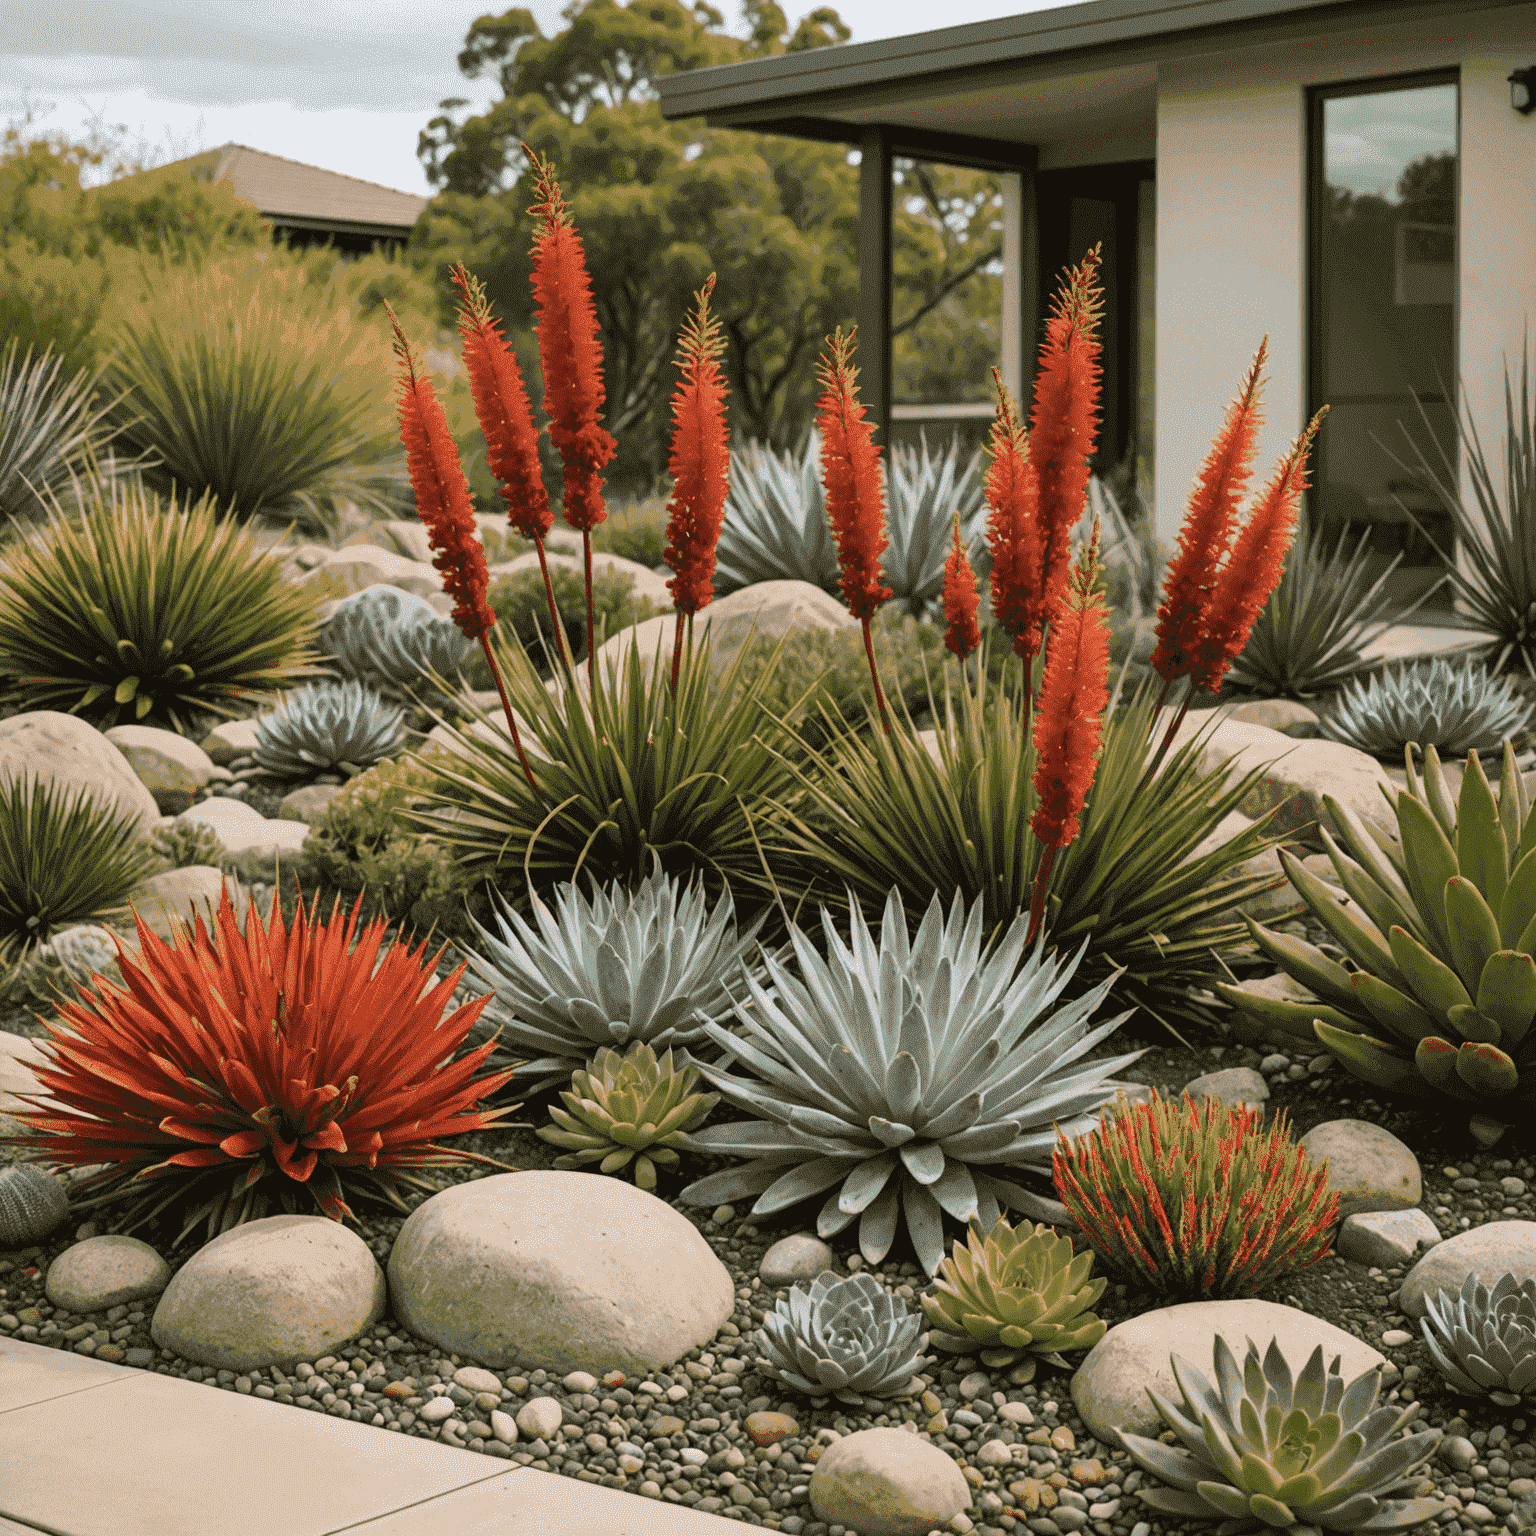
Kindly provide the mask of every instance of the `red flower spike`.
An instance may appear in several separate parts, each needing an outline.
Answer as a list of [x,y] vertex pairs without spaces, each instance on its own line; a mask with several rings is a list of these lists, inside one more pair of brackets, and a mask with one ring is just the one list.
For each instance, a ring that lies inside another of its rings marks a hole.
[[1294,537],[1299,500],[1306,487],[1306,459],[1328,406],[1322,406],[1280,464],[1235,542],[1229,559],[1216,582],[1204,635],[1197,646],[1194,671],[1202,688],[1215,692],[1227,669],[1245,647],[1253,624],[1278,583]]
[[[1199,1108],[1186,1098],[1181,1107],[1155,1093],[1151,1102],[1130,1106],[1122,1100],[1104,1117],[1099,1129],[1075,1142],[1060,1134],[1052,1161],[1057,1194],[1109,1267],[1169,1297],[1218,1298],[1251,1296],[1291,1268],[1311,1266],[1327,1254],[1338,1205],[1324,1166],[1313,1164],[1290,1138],[1283,1116],[1263,1135],[1254,1111],[1231,1109],[1208,1097]],[[1166,1222],[1165,1202],[1180,1201],[1177,1232]],[[1167,1145],[1164,1157],[1147,1155],[1159,1139]]]
[[1038,512],[1038,484],[1018,406],[1007,389],[996,366],[992,373],[998,408],[986,447],[990,462],[984,489],[988,505],[987,538],[992,557],[990,598],[993,618],[1013,640],[1015,651],[1025,662],[1027,685],[1030,665],[1042,642],[1046,615],[1044,605],[1044,540]]
[[1101,371],[1099,360],[1101,349],[1094,333],[1102,317],[1103,292],[1094,283],[1101,260],[1101,246],[1096,244],[1067,276],[1065,289],[1053,297],[1053,314],[1046,324],[1047,338],[1042,347],[1031,413],[1030,460],[1036,471],[1043,557],[1042,611],[1047,618],[1053,613],[1069,578],[1071,532],[1083,513],[1096,437]]
[[668,505],[666,561],[675,574],[667,583],[677,611],[672,687],[676,691],[685,619],[713,601],[712,581],[728,489],[729,447],[725,408],[726,389],[716,360],[726,345],[719,320],[707,310],[717,277],[712,272],[695,297],[697,309],[685,326],[678,348],[678,365],[683,375],[672,400],[674,426],[669,467],[675,483]]
[[425,988],[443,951],[425,960],[424,946],[392,945],[380,958],[383,918],[355,934],[360,897],[347,921],[317,922],[301,903],[289,929],[276,902],[266,928],[252,912],[242,933],[226,888],[212,935],[198,916],[195,934],[179,929],[167,945],[136,916],[138,952],[118,941],[122,986],[100,977],[61,1009],[37,1077],[54,1103],[15,1114],[37,1134],[17,1140],[56,1166],[109,1165],[83,1181],[84,1207],[119,1206],[118,1232],[132,1230],[171,1205],[190,1215],[176,1244],[206,1215],[209,1235],[265,1213],[270,1199],[290,1212],[316,1208],[336,1221],[354,1215],[346,1197],[355,1191],[387,1198],[402,1209],[398,1186],[417,1183],[405,1170],[475,1161],[502,1168],[496,1160],[435,1146],[432,1139],[496,1126],[517,1107],[485,1111],[472,1106],[508,1081],[510,1070],[474,1078],[494,1041],[452,1060],[489,998],[479,998],[441,1018],[464,967],[436,987]]
[[818,403],[823,485],[828,518],[838,549],[842,595],[853,617],[861,621],[867,657],[885,735],[891,735],[891,725],[874,658],[870,622],[878,608],[893,595],[881,582],[881,557],[888,544],[884,512],[884,489],[879,450],[872,442],[873,427],[865,421],[865,408],[858,403],[856,387],[857,370],[852,362],[857,326],[844,338],[840,327],[827,341],[831,354],[824,352],[817,367],[824,391]]
[[1103,717],[1108,698],[1109,650],[1108,614],[1097,585],[1100,526],[1096,517],[1090,541],[1052,618],[1050,637],[1033,732],[1036,766],[1033,782],[1039,800],[1030,825],[1045,850],[1035,877],[1029,939],[1039,930],[1055,854],[1078,834],[1082,809],[1093,780],[1102,743]]
[[1156,628],[1158,643],[1151,662],[1167,688],[1177,677],[1191,673],[1205,631],[1219,570],[1235,535],[1239,505],[1251,474],[1258,427],[1263,419],[1258,408],[1268,337],[1262,341],[1243,386],[1203,466],[1180,534],[1177,552],[1169,567]]
[[961,539],[959,514],[957,510],[954,517],[952,549],[946,561],[943,594],[943,609],[947,625],[944,640],[945,646],[963,662],[980,644],[980,633],[977,619],[979,596],[976,576]]

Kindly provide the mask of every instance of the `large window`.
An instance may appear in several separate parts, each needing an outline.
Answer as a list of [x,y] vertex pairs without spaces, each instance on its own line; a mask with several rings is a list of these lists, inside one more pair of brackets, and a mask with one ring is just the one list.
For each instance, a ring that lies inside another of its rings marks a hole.
[[1410,464],[1415,460],[1398,422],[1403,423],[1434,466],[1440,464],[1413,396],[1422,402],[1434,435],[1455,461],[1458,77],[1451,72],[1311,90],[1309,104],[1310,211],[1308,419],[1325,402],[1331,407],[1317,438],[1309,496],[1311,521],[1332,539],[1343,527],[1371,529],[1374,556],[1383,565],[1399,552],[1405,556],[1392,583],[1403,597],[1420,593],[1442,573],[1432,543],[1416,530],[1398,502],[1411,509],[1443,551],[1451,549],[1452,521],[1429,484],[1397,467],[1376,439]]

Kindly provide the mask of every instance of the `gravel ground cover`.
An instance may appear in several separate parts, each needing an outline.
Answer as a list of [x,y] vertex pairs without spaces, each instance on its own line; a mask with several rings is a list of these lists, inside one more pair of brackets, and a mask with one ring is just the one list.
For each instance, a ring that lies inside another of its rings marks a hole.
[[[1134,1494],[1145,1478],[1120,1450],[1095,1441],[1072,1405],[1069,1374],[1046,1366],[989,1372],[975,1359],[937,1353],[921,1375],[924,1391],[872,1417],[830,1400],[794,1398],[755,1371],[753,1335],[774,1299],[757,1276],[763,1254],[777,1238],[808,1227],[804,1212],[754,1223],[743,1209],[678,1207],[698,1228],[735,1280],[737,1308],[710,1346],[645,1379],[497,1372],[494,1394],[478,1379],[456,1384],[454,1374],[476,1362],[441,1353],[385,1314],[378,1325],[332,1358],[247,1375],[204,1369],[157,1347],[150,1335],[151,1307],[77,1318],[55,1310],[42,1290],[49,1262],[92,1227],[71,1223],[46,1244],[0,1254],[0,1334],[83,1353],[417,1436],[802,1536],[857,1536],[816,1520],[808,1498],[809,1475],[826,1444],[857,1429],[909,1423],[958,1462],[974,1491],[969,1528],[979,1533],[1096,1531],[1101,1536],[1154,1536],[1203,1527],[1145,1511]],[[1448,1505],[1439,1532],[1531,1529],[1536,1495],[1536,1435],[1526,1418],[1482,1400],[1458,1399],[1443,1386],[1415,1324],[1396,1310],[1397,1289],[1409,1267],[1367,1268],[1331,1253],[1320,1265],[1277,1280],[1259,1298],[1298,1306],[1381,1348],[1393,1367],[1385,1382],[1392,1400],[1419,1403],[1417,1428],[1440,1427],[1447,1438],[1422,1475]],[[1232,1042],[1182,1047],[1160,1033],[1131,1040],[1153,1048],[1122,1075],[1175,1093],[1189,1079],[1221,1066],[1257,1066],[1298,1137],[1320,1121],[1346,1115],[1379,1123],[1413,1147],[1424,1167],[1424,1208],[1445,1237],[1491,1220],[1536,1219],[1536,1167],[1523,1143],[1481,1151],[1456,1121],[1383,1102],[1334,1067]],[[523,1168],[551,1168],[558,1151],[521,1126],[459,1138],[455,1144]],[[851,1240],[835,1238],[839,1274],[865,1267],[915,1308],[924,1278],[898,1247],[881,1266],[866,1266]],[[559,1432],[505,1443],[495,1433],[536,1397],[553,1397],[562,1407]],[[1157,1298],[1112,1284],[1095,1310],[1111,1325],[1157,1306]],[[358,1228],[382,1265],[405,1217],[365,1210]],[[796,1427],[775,1445],[758,1446],[745,1421],[762,1411],[788,1414]],[[671,1200],[684,1183],[727,1162],[697,1156],[661,1179],[657,1194]],[[517,1120],[545,1124],[551,1094],[524,1101]],[[434,1174],[439,1187],[490,1172],[465,1169]],[[1026,1446],[1027,1468],[997,1443]],[[1120,1036],[1090,1055],[1127,1049]]]

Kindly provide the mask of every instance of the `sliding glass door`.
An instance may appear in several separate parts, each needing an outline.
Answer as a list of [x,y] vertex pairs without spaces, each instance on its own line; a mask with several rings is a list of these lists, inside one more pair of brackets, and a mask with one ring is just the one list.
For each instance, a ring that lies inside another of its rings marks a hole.
[[[1403,598],[1421,593],[1444,571],[1433,546],[1452,552],[1452,523],[1429,483],[1398,468],[1376,439],[1409,463],[1416,462],[1399,421],[1439,469],[1430,431],[1456,462],[1458,75],[1450,72],[1313,89],[1309,94],[1309,335],[1307,419],[1325,402],[1331,407],[1317,439],[1309,496],[1311,523],[1332,541],[1342,529],[1370,529],[1374,559],[1379,566],[1404,555],[1391,584]],[[1428,528],[1433,541],[1417,531],[1404,505]],[[1427,432],[1415,394],[1432,424]]]

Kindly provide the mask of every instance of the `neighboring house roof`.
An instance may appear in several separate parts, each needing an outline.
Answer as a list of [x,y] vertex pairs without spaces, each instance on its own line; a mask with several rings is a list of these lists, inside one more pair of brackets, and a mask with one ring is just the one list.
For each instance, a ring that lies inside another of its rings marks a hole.
[[[986,157],[986,141],[1035,143],[1103,131],[1106,116],[1155,120],[1157,61],[1301,35],[1316,42],[1336,32],[1393,19],[1428,19],[1527,4],[1528,0],[1152,0],[1088,0],[1041,11],[858,44],[847,43],[662,76],[657,85],[663,115],[668,121],[703,114],[711,127],[747,129],[859,145],[864,127],[879,124],[921,148],[949,147]],[[1075,86],[1066,101],[1058,85],[1064,76]]]
[[238,144],[231,143],[173,163],[209,173],[212,181],[228,180],[239,197],[255,205],[258,211],[280,228],[332,231],[382,239],[406,237],[431,199]]

